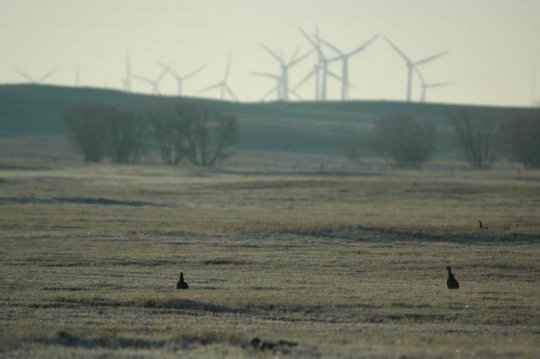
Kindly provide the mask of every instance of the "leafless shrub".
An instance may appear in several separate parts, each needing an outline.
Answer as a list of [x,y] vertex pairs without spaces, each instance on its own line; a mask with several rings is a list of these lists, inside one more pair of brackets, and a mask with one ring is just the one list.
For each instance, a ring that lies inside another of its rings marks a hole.
[[161,157],[164,163],[169,164],[178,164],[187,156],[187,138],[186,134],[188,130],[187,123],[184,122],[175,117],[174,113],[153,110],[146,113],[148,117],[154,138],[158,145]]
[[102,106],[96,105],[80,105],[64,113],[61,120],[68,129],[77,148],[82,152],[85,162],[100,162],[105,156],[104,134],[108,116],[108,110]]
[[419,119],[413,118],[409,116],[397,116],[389,118],[382,118],[377,121],[373,130],[372,137],[373,143],[378,151],[384,156],[393,160],[398,167],[407,167],[420,168],[427,161],[431,158],[435,149],[435,133],[433,124],[431,120]]
[[528,169],[535,168],[540,168],[540,112],[536,112],[536,113],[527,117],[515,118],[505,123],[504,127],[505,141],[512,158],[521,163]]
[[138,161],[140,157],[148,149],[148,132],[147,123],[139,116],[129,112],[120,111],[116,110],[112,117],[112,121],[108,124],[105,136],[105,145],[108,155],[114,163],[133,163]]
[[69,130],[77,146],[82,152],[86,162],[100,162],[104,157],[108,157],[115,163],[132,163],[137,161],[147,148],[148,133],[146,123],[141,117],[130,112],[119,110],[109,105],[95,105],[80,105],[73,108],[64,114],[62,120]]
[[152,120],[153,131],[160,148],[163,160],[167,163],[178,163],[185,157],[193,164],[197,166],[211,166],[231,155],[225,150],[239,141],[239,126],[236,118],[196,104],[183,102],[176,105],[173,116],[164,115],[160,118],[154,113]]
[[451,119],[451,123],[460,144],[464,152],[465,158],[473,167],[480,168],[490,168],[496,157],[496,151],[498,131],[500,126],[500,121],[484,117],[479,117],[473,118],[468,112],[464,111],[454,115]]

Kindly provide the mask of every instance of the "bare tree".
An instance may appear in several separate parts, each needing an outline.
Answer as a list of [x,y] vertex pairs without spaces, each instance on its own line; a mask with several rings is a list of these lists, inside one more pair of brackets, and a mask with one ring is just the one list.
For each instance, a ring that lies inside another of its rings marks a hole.
[[229,147],[239,142],[239,128],[237,119],[235,117],[210,110],[201,106],[193,105],[179,104],[176,108],[178,114],[182,122],[186,123],[187,133],[186,131],[187,156],[192,164],[202,166],[210,166],[229,157],[230,153],[224,151]]
[[82,152],[85,162],[100,162],[105,156],[104,134],[106,125],[105,118],[107,118],[107,113],[106,109],[99,105],[80,105],[69,110],[63,114],[61,119],[63,123],[68,129],[75,146]]
[[540,111],[526,117],[516,118],[505,123],[504,127],[505,141],[509,151],[513,158],[524,165],[526,169],[535,168],[540,168]]
[[98,162],[107,156],[115,163],[132,163],[137,161],[146,150],[148,137],[146,122],[139,116],[131,112],[119,110],[112,106],[96,104],[75,106],[64,114],[62,120],[69,130],[77,146],[82,152],[86,162]]
[[465,158],[473,167],[480,168],[490,168],[496,157],[496,147],[498,131],[500,126],[500,121],[489,118],[481,117],[472,118],[468,111],[464,111],[455,115],[451,119],[451,123],[460,144],[464,152]]
[[187,123],[176,118],[174,113],[162,111],[152,110],[146,112],[152,129],[153,137],[157,142],[163,162],[167,164],[178,164],[187,156],[187,139],[186,135],[188,130]]
[[133,163],[138,161],[141,156],[148,148],[148,127],[146,121],[139,115],[130,112],[117,110],[111,107],[109,121],[105,135],[105,147],[108,155],[114,163]]
[[422,119],[417,119],[406,115],[379,119],[375,124],[372,135],[372,141],[376,149],[384,156],[393,160],[398,167],[407,167],[420,168],[423,164],[431,158],[435,149],[435,132],[432,120]]
[[166,164],[179,164],[185,157],[193,164],[197,166],[210,166],[227,158],[230,154],[225,150],[239,142],[239,128],[237,118],[224,114],[201,105],[188,102],[181,102],[176,105],[172,114],[152,111],[148,112],[151,122],[154,136],[159,146],[162,158]]

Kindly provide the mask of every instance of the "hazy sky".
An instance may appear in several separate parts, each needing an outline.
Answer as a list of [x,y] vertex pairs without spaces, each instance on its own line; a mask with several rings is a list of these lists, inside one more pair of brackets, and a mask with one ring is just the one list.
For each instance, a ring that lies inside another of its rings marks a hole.
[[[430,90],[427,101],[526,106],[540,102],[540,0],[217,0],[0,0],[0,83],[26,82],[12,68],[17,67],[37,78],[56,66],[58,70],[46,81],[51,84],[74,85],[79,63],[81,85],[122,89],[126,49],[131,53],[132,73],[155,78],[161,70],[156,61],[170,62],[178,72],[185,73],[205,64],[208,68],[185,84],[185,94],[218,97],[218,91],[199,94],[199,90],[220,80],[224,73],[228,52],[232,50],[233,60],[229,83],[242,101],[256,101],[275,84],[272,80],[253,76],[250,71],[279,72],[278,64],[260,47],[261,42],[285,56],[291,56],[298,45],[304,52],[312,49],[297,30],[300,26],[312,34],[315,22],[319,27],[321,36],[344,50],[351,50],[376,34],[386,35],[415,60],[446,50],[450,51],[449,55],[422,67],[427,82],[453,81],[455,85]],[[404,99],[406,87],[406,67],[402,59],[383,41],[377,41],[350,62],[351,99]],[[290,71],[292,86],[310,71],[316,59],[314,54]],[[160,90],[167,94],[176,94],[175,83],[173,77],[164,77]],[[313,99],[314,83],[306,83],[298,92],[306,99]],[[339,84],[332,79],[329,83],[330,98],[339,98]],[[134,92],[150,92],[150,85],[135,80]],[[416,80],[412,96],[420,97],[420,89]],[[331,69],[340,75],[340,64],[334,63]]]

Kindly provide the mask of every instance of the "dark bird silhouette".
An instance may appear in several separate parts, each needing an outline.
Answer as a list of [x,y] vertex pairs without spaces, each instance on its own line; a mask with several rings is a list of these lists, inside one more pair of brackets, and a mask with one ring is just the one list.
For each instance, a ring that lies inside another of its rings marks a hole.
[[480,221],[478,221],[480,229],[487,229],[485,230],[489,229],[483,225],[482,221],[478,220]]
[[448,289],[459,289],[459,283],[453,274],[450,267],[446,267],[448,274],[447,285]]
[[177,284],[177,289],[189,289],[189,287],[188,283],[184,281],[183,272],[182,273],[181,271],[179,280]]

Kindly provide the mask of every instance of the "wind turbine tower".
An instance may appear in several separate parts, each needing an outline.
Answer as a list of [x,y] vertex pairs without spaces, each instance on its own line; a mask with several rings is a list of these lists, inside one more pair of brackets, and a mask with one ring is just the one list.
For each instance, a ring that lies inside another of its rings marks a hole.
[[445,51],[422,59],[416,61],[412,61],[407,55],[392,42],[388,38],[384,37],[385,41],[405,60],[408,71],[407,78],[407,87],[406,98],[407,102],[411,102],[412,90],[412,79],[413,71],[418,68],[418,66],[426,64],[435,60],[447,54],[449,51]]
[[126,71],[126,76],[122,81],[126,92],[130,92],[132,88],[131,83],[131,78],[132,80],[130,61],[129,52],[126,51],[125,61]]
[[319,41],[321,42],[336,52],[339,56],[329,59],[328,62],[332,62],[336,61],[341,60],[342,64],[341,89],[342,96],[342,100],[346,100],[349,99],[349,91],[350,87],[349,76],[349,59],[353,56],[358,54],[365,50],[368,46],[378,38],[378,35],[376,35],[355,49],[347,53],[342,51],[332,44],[325,40],[319,37]]
[[[302,34],[312,46],[316,51],[318,55],[318,64],[314,67],[312,76],[315,76],[317,89],[315,90],[318,94],[316,97],[317,100],[326,100],[327,96],[327,86],[328,76],[331,75],[328,69],[329,58],[327,58],[322,50],[318,28],[316,25],[315,30],[315,40],[312,39],[303,29],[299,28],[299,29]],[[319,76],[319,70],[322,73]]]

